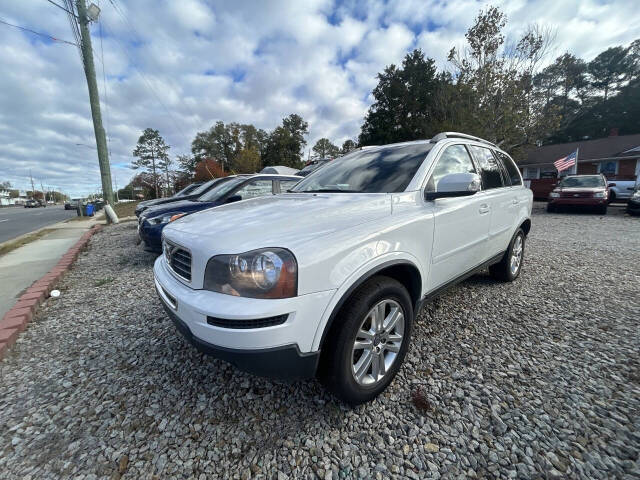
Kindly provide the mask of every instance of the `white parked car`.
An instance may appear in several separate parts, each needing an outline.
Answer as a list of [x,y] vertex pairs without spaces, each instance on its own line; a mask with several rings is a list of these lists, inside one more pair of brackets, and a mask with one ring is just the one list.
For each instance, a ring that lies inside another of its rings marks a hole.
[[612,203],[618,201],[625,201],[629,200],[634,192],[636,185],[636,180],[608,180],[609,202]]
[[181,218],[164,228],[163,253],[154,264],[155,285],[161,300],[181,333],[201,350],[228,361],[245,370],[262,375],[290,378],[319,376],[336,395],[352,405],[371,400],[386,388],[400,367],[408,349],[414,320],[422,304],[451,285],[486,267],[496,279],[514,281],[521,271],[526,237],[531,225],[532,191],[524,187],[520,173],[510,157],[494,145],[475,137],[447,132],[428,140],[365,148],[332,161],[294,186],[292,192],[229,204]]

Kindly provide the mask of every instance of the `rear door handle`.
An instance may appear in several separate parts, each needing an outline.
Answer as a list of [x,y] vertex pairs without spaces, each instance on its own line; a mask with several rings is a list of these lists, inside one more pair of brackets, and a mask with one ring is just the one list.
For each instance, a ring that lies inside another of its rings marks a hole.
[[480,204],[479,213],[481,214],[485,214],[489,212],[490,210],[490,208],[488,204],[482,204],[481,206]]

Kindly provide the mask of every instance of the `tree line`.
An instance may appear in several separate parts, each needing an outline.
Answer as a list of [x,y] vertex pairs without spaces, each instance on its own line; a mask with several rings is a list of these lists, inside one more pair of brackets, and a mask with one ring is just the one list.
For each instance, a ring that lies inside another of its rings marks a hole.
[[441,131],[458,131],[476,135],[496,143],[517,158],[538,145],[607,136],[612,128],[617,128],[620,134],[638,133],[640,129],[640,38],[629,45],[609,48],[588,62],[568,53],[559,56],[549,66],[542,67],[553,46],[555,33],[536,25],[530,26],[515,43],[507,43],[503,34],[508,19],[498,8],[491,7],[481,11],[465,35],[466,43],[462,49],[451,48],[448,57],[448,69],[438,71],[434,61],[418,49],[406,55],[401,66],[391,65],[378,75],[378,83],[373,92],[374,102],[367,112],[358,140],[360,145],[389,143],[429,138]]
[[[135,188],[143,191],[145,196],[159,197],[173,193],[176,189],[191,181],[203,181],[223,175],[259,172],[264,167],[277,165],[300,169],[304,166],[303,152],[307,142],[305,137],[308,133],[308,124],[299,114],[291,114],[282,120],[282,123],[269,132],[249,124],[216,122],[210,129],[196,133],[191,145],[191,154],[176,155],[175,160],[170,157],[169,152],[170,148],[157,130],[147,127],[141,135],[133,152],[134,159],[131,165],[132,169],[141,170],[127,186],[118,192],[125,198],[135,198]],[[308,159],[334,158],[354,150],[357,146],[354,140],[345,140],[341,148],[335,145],[327,138],[321,138],[315,144]]]
[[[442,131],[459,131],[479,136],[495,143],[518,159],[524,157],[527,151],[540,145],[607,136],[613,128],[622,134],[640,133],[640,38],[631,43],[606,49],[588,63],[568,52],[563,54],[550,64],[546,60],[554,46],[554,31],[533,24],[514,42],[507,42],[504,33],[508,18],[497,7],[481,10],[466,35],[463,48],[451,48],[447,58],[447,68],[438,70],[434,59],[426,57],[422,50],[416,49],[405,56],[400,66],[390,65],[377,75],[377,84],[372,93],[374,101],[366,113],[357,141],[347,139],[340,148],[327,138],[320,138],[312,148],[313,158],[334,158],[364,145],[375,145],[429,138]],[[133,153],[136,158],[131,167],[145,170],[135,178],[140,187],[156,196],[172,191],[173,186],[193,180],[203,180],[231,173],[253,173],[273,164],[301,168],[304,162],[303,154],[309,129],[308,123],[298,114],[291,114],[270,132],[249,124],[216,122],[211,128],[197,133],[191,145],[191,154],[177,156],[175,162],[168,156],[169,149],[157,130],[148,128],[143,132]]]

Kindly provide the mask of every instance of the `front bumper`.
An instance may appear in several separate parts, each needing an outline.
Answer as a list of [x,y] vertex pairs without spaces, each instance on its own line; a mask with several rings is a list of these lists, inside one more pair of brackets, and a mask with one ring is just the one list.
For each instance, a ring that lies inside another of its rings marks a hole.
[[627,204],[627,212],[635,214],[640,214],[640,200],[630,200]]
[[140,237],[145,243],[146,247],[150,250],[158,253],[162,253],[162,230],[166,224],[151,225],[148,221],[144,220],[138,223],[138,233]]
[[[156,290],[165,308],[181,333],[200,350],[231,363],[243,370],[259,375],[287,379],[314,377],[320,352],[312,350],[313,341],[319,323],[334,294],[333,290],[284,299],[258,299],[237,297],[204,290],[192,289],[174,277],[168,268],[165,259],[161,255],[154,264],[154,275]],[[287,314],[287,320],[282,324],[260,328],[229,328],[212,325],[207,321],[209,317],[236,320],[258,319]]]
[[548,202],[552,205],[561,206],[599,206],[607,204],[608,200],[605,198],[581,198],[562,197],[558,198],[549,198]]

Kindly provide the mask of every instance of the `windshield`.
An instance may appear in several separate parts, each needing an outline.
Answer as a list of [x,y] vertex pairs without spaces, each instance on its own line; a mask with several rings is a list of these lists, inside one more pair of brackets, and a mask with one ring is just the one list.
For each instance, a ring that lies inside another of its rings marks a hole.
[[316,161],[306,166],[296,173],[297,176],[305,176],[309,174],[327,163],[329,162],[327,161]]
[[433,145],[427,143],[399,146],[394,146],[356,151],[332,161],[311,173],[290,190],[293,192],[346,192],[369,193],[388,193],[404,191],[407,186],[426,157]]
[[190,184],[181,190],[177,192],[174,196],[179,197],[187,195],[188,193],[197,188],[198,188],[198,185],[192,184]]
[[559,187],[566,187],[570,188],[575,187],[585,187],[589,188],[598,187],[604,187],[604,182],[602,177],[598,175],[592,176],[583,176],[567,177],[560,182]]
[[221,180],[224,178],[215,178],[204,183],[192,191],[191,194],[195,196],[200,195],[204,193],[210,188]]
[[201,196],[196,200],[203,202],[207,202],[214,201],[225,195],[235,187],[246,179],[246,177],[227,177],[219,180],[221,181],[210,190]]

